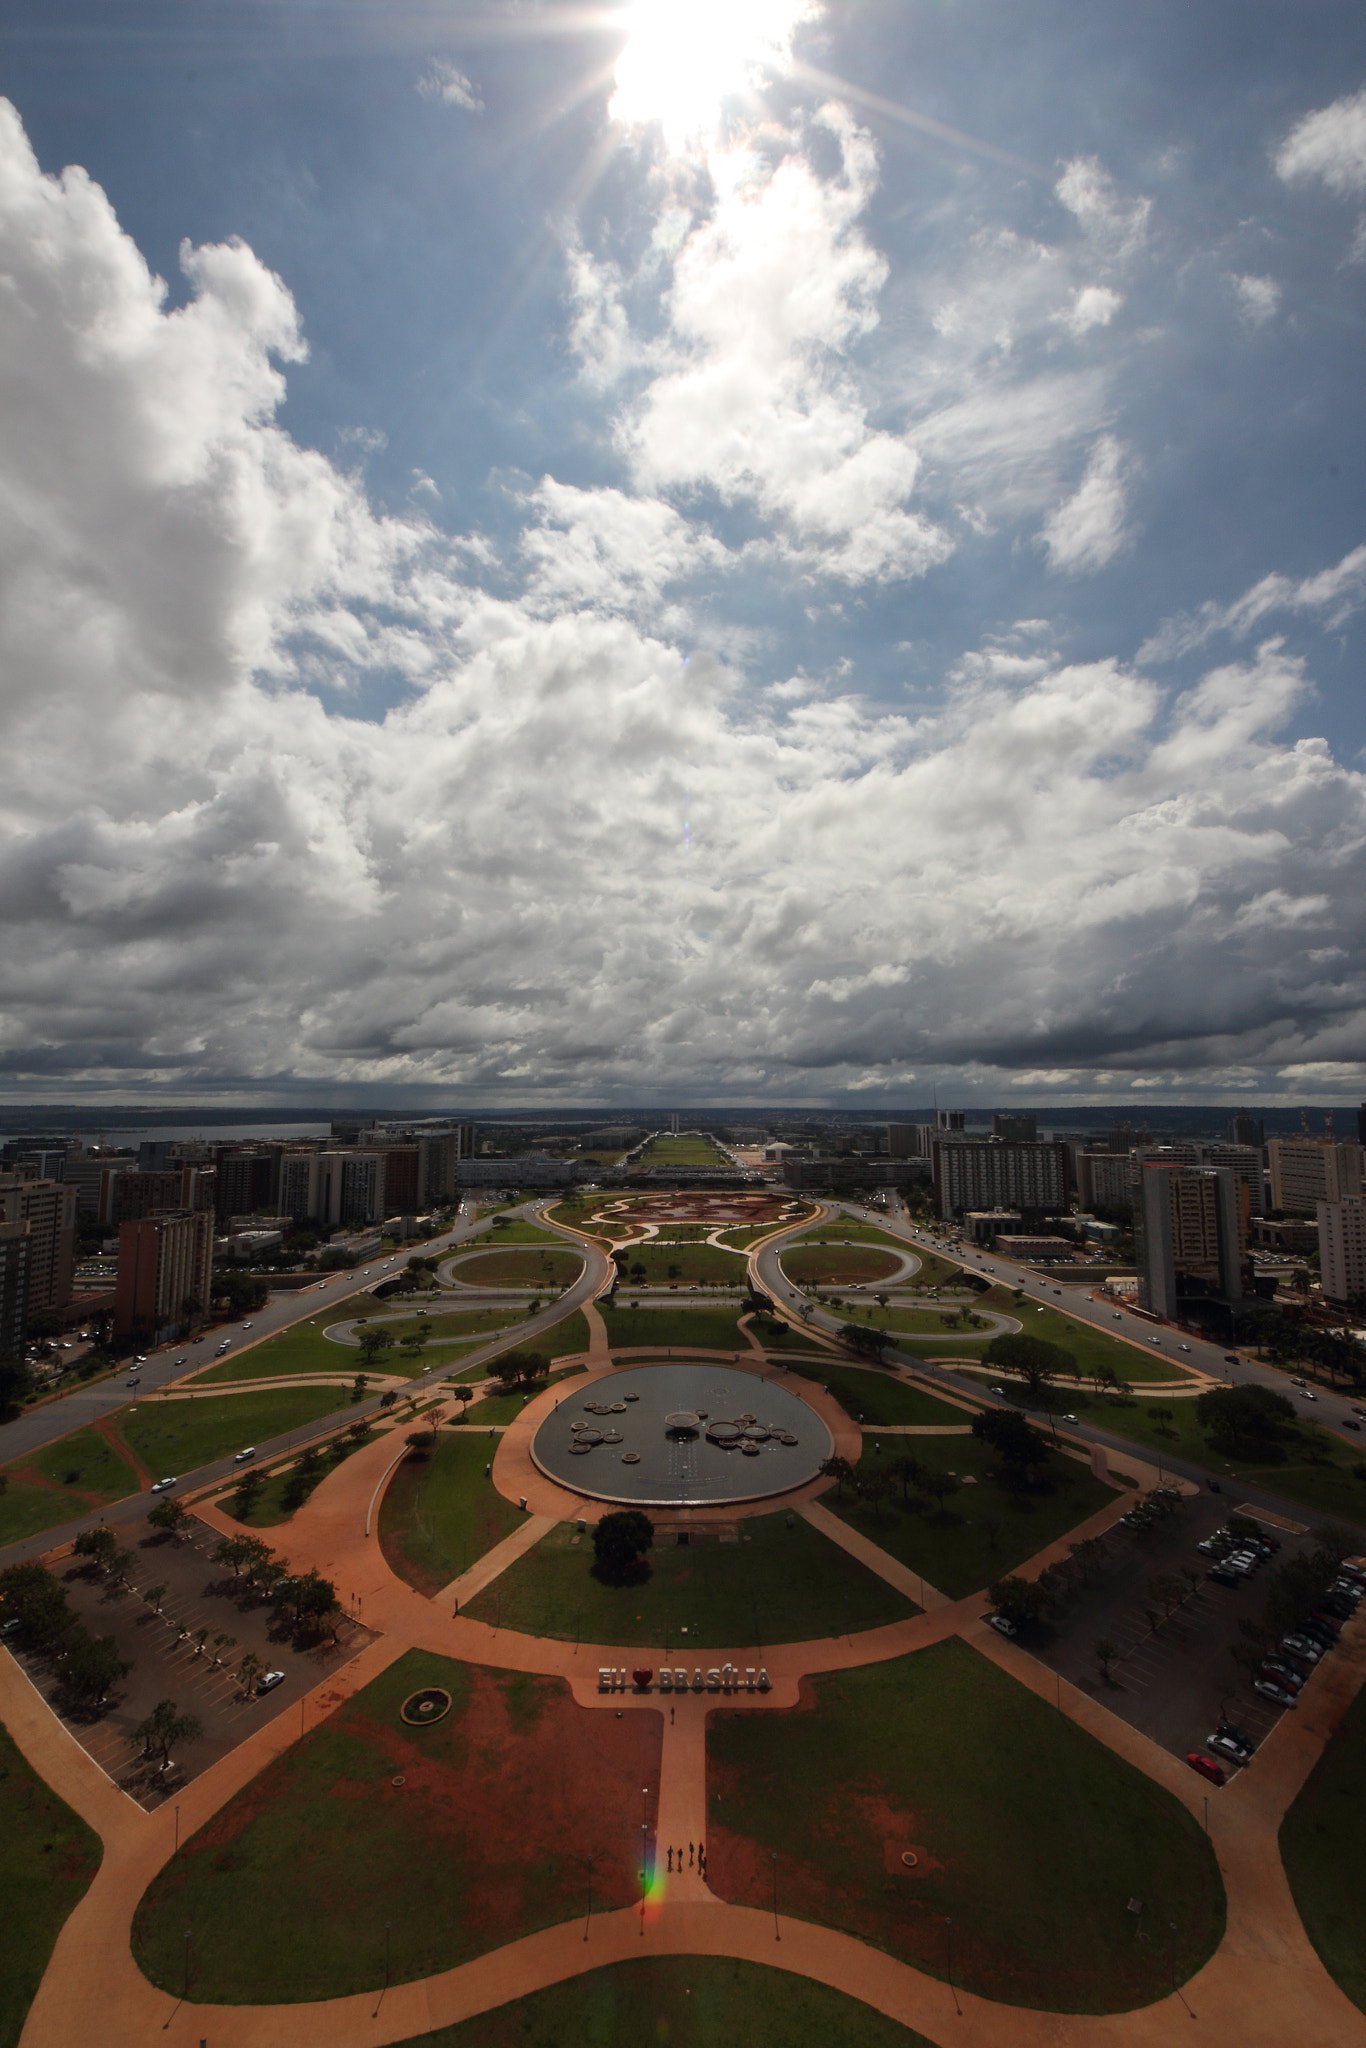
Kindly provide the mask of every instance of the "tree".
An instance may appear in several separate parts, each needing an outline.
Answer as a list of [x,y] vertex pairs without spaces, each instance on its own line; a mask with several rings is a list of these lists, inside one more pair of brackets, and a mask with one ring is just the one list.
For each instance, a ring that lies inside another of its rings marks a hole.
[[1196,1416],[1212,1447],[1225,1455],[1260,1463],[1281,1462],[1285,1455],[1284,1440],[1297,1420],[1297,1413],[1288,1398],[1260,1385],[1246,1384],[1234,1387],[1213,1389],[1196,1398]]
[[434,1448],[437,1436],[435,1427],[411,1432],[406,1436],[405,1442],[417,1458],[426,1459]]
[[221,1632],[214,1635],[214,1653],[213,1663],[215,1668],[219,1667],[224,1660],[225,1652],[236,1645],[237,1638],[227,1633]]
[[202,1733],[202,1723],[194,1716],[180,1713],[174,1700],[162,1699],[145,1719],[135,1728],[128,1739],[132,1745],[141,1745],[144,1759],[159,1753],[161,1757],[160,1773],[169,1766],[171,1748],[177,1743],[192,1741]]
[[74,1699],[98,1705],[116,1682],[132,1669],[132,1661],[120,1658],[113,1635],[95,1639],[79,1623],[71,1631],[60,1662],[61,1687]]
[[837,1498],[842,1498],[845,1486],[854,1480],[854,1465],[847,1459],[838,1455],[832,1455],[821,1462],[818,1470],[821,1475],[835,1480],[836,1484]]
[[151,1607],[154,1613],[159,1615],[161,1611],[161,1604],[169,1588],[167,1582],[162,1582],[144,1589],[141,1596],[145,1603]]
[[891,1460],[887,1468],[891,1476],[901,1484],[903,1502],[907,1497],[910,1490],[921,1482],[921,1468],[919,1463],[912,1455],[903,1453]]
[[866,1472],[860,1468],[856,1473],[859,1497],[871,1503],[876,1517],[880,1519],[882,1504],[891,1491],[895,1482],[888,1470],[875,1466]]
[[355,1376],[352,1387],[350,1398],[352,1404],[358,1403],[363,1399],[367,1385],[367,1377],[365,1373],[360,1373]]
[[654,1527],[649,1517],[639,1510],[618,1510],[603,1515],[595,1527],[593,1539],[597,1573],[609,1582],[620,1583],[641,1576],[645,1567],[645,1553],[653,1546]]
[[1160,1607],[1164,1620],[1169,1619],[1172,1612],[1184,1602],[1185,1590],[1180,1579],[1170,1574],[1157,1574],[1148,1583],[1149,1597]]
[[960,1489],[961,1482],[953,1473],[928,1467],[920,1473],[919,1484],[921,1489],[935,1500],[937,1518],[943,1520],[946,1514],[945,1501]]
[[1006,1467],[1023,1476],[1049,1460],[1048,1446],[1022,1415],[1011,1409],[987,1409],[978,1413],[972,1422],[971,1433],[980,1440],[990,1444]]
[[1058,1345],[1022,1333],[995,1337],[987,1347],[984,1355],[987,1362],[1023,1379],[1031,1399],[1043,1404],[1053,1392],[1052,1381],[1059,1377],[1076,1375],[1075,1356]]
[[199,1626],[192,1632],[197,1645],[195,1654],[197,1659],[202,1656],[211,1632],[207,1626]]
[[188,1511],[180,1500],[164,1497],[149,1510],[147,1519],[150,1526],[176,1540],[189,1518]]
[[269,1296],[269,1282],[259,1276],[226,1270],[215,1270],[212,1280],[213,1303],[232,1317],[255,1312],[265,1306]]
[[101,1570],[108,1572],[118,1547],[113,1531],[102,1525],[79,1533],[72,1544],[73,1554],[88,1559]]
[[1099,1665],[1102,1682],[1108,1687],[1111,1683],[1111,1667],[1118,1654],[1117,1645],[1112,1641],[1103,1637],[1096,1640],[1093,1646],[1093,1651]]
[[19,1619],[25,1639],[35,1647],[46,1647],[56,1642],[72,1624],[73,1616],[65,1589],[51,1572],[41,1563],[14,1564],[0,1573],[0,1610],[6,1621]]
[[381,1326],[369,1326],[363,1331],[359,1341],[360,1348],[366,1363],[372,1365],[376,1362],[378,1353],[390,1346],[392,1340],[390,1332]]
[[398,1397],[396,1391],[391,1389],[383,1393],[380,1398],[380,1407],[382,1411],[387,1411],[395,1405]]
[[230,1512],[240,1521],[248,1520],[254,1509],[265,1484],[264,1475],[258,1471],[247,1471],[240,1479],[230,1502]]
[[993,1583],[988,1589],[988,1596],[994,1609],[1018,1628],[1037,1619],[1048,1602],[1046,1592],[1038,1583],[1015,1575],[1009,1575]]
[[263,1668],[260,1658],[252,1652],[247,1652],[239,1664],[237,1674],[243,1693],[250,1693]]

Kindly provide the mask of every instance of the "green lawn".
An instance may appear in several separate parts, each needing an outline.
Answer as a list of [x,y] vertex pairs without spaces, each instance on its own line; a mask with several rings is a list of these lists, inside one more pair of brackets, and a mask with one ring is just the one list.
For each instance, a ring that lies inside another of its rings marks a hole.
[[0,1895],[6,1903],[0,1918],[0,2048],[15,2048],[62,1925],[87,1889],[101,1863],[102,1850],[98,1836],[48,1788],[33,1771],[4,1728],[0,1726]]
[[469,1286],[512,1287],[560,1291],[572,1284],[582,1270],[582,1255],[557,1239],[553,1249],[513,1248],[506,1251],[492,1250],[461,1260],[453,1270],[453,1276],[460,1284]]
[[1322,1962],[1343,1992],[1366,2012],[1366,1891],[1361,1882],[1360,1816],[1366,1795],[1366,1694],[1358,1694],[1281,1825],[1278,1845],[1300,1918]]
[[[17,1480],[6,1473],[7,1485],[0,1497],[0,1546],[16,1542],[47,1529],[57,1527],[85,1512],[89,1503],[73,1495]],[[126,1492],[135,1491],[136,1482],[130,1471]]]
[[[556,1233],[518,1217],[512,1216],[493,1223],[483,1235],[487,1242],[494,1247],[513,1244],[556,1245],[565,1249],[565,1241]],[[469,1248],[463,1245],[457,1249]]]
[[350,1405],[348,1387],[306,1386],[226,1395],[143,1402],[118,1414],[119,1434],[145,1467],[158,1473],[186,1474],[251,1444],[263,1442]]
[[828,1244],[824,1246],[804,1243],[798,1247],[785,1250],[781,1258],[782,1270],[790,1280],[799,1285],[834,1283],[876,1283],[901,1271],[900,1261],[894,1252],[874,1246]]
[[634,1164],[642,1170],[658,1167],[697,1165],[727,1167],[732,1163],[708,1138],[670,1134],[652,1139]]
[[56,1519],[63,1522],[86,1507],[100,1507],[104,1501],[123,1501],[131,1493],[137,1493],[137,1474],[118,1448],[93,1427],[86,1427],[30,1453],[6,1466],[6,1476],[29,1470],[61,1487],[70,1487],[77,1501]]
[[1092,1373],[1100,1363],[1112,1364],[1121,1377],[1128,1379],[1191,1379],[1193,1373],[1173,1355],[1175,1341],[1170,1332],[1163,1332],[1163,1347],[1134,1346],[1049,1308],[1040,1309],[1025,1302],[1016,1312],[1026,1334],[1060,1345],[1074,1355],[1081,1374]]
[[[1130,2010],[1167,1996],[1173,1962],[1178,1983],[1192,1976],[1222,1939],[1226,1904],[1215,1858],[1199,1825],[1172,1796],[959,1640],[948,1640],[906,1658],[812,1679],[813,1707],[783,1714],[714,1713],[708,1736],[708,1879],[722,1897],[765,1910],[770,1900],[775,1851],[779,1900],[792,1915],[839,1927],[942,1979],[949,1964],[947,1917],[952,1921],[952,1973],[956,1983],[981,1996],[1032,2009],[1098,2013]],[[903,1847],[921,1859],[913,1872],[899,1861]],[[1145,1904],[1138,1919],[1126,1909],[1131,1897]]]
[[380,1512],[379,1537],[383,1554],[393,1570],[424,1594],[435,1593],[523,1522],[523,1515],[499,1493],[485,1471],[493,1449],[486,1436],[442,1431],[430,1460],[408,1460],[398,1468],[387,1488]]
[[970,1425],[973,1413],[940,1400],[917,1386],[911,1386],[878,1369],[821,1362],[817,1364],[795,1363],[789,1369],[807,1379],[825,1386],[852,1417],[874,1424],[939,1425]]
[[234,1353],[195,1376],[195,1385],[345,1369],[349,1352],[323,1337],[323,1330],[337,1323],[385,1312],[386,1305],[366,1291],[320,1305],[314,1316],[261,1342],[250,1349]]
[[630,1309],[628,1293],[622,1292],[614,1309],[599,1303],[611,1348],[672,1347],[747,1351],[750,1347],[736,1320],[744,1310],[720,1307],[678,1309],[670,1307]]
[[705,1244],[677,1243],[656,1247],[652,1242],[630,1249],[622,1285],[723,1285],[737,1288],[745,1286],[748,1262],[740,1255]]
[[803,1245],[824,1243],[831,1244],[853,1243],[878,1245],[921,1255],[910,1242],[872,1224],[841,1215],[816,1226],[800,1241]]
[[[611,1716],[576,1707],[562,1682],[462,1665],[422,1651],[409,1651],[245,1786],[158,1873],[137,1907],[132,1935],[133,1956],[153,1983],[180,1994],[190,1931],[190,1996],[211,2003],[291,2003],[380,1990],[386,1975],[386,1921],[391,1926],[390,1981],[421,1979],[583,1912],[586,1856],[593,1855],[595,1899],[610,1910],[632,1903],[637,1838],[620,1820],[645,1783],[659,1783],[659,1713]],[[409,1729],[398,1716],[404,1698],[430,1684],[450,1692],[453,1710],[435,1726]]]
[[870,1629],[917,1613],[917,1608],[798,1516],[789,1531],[785,1512],[744,1518],[739,1543],[695,1542],[685,1548],[671,1544],[652,1552],[652,1574],[643,1584],[607,1586],[594,1576],[591,1530],[576,1544],[573,1524],[561,1523],[470,1604],[470,1615],[525,1633],[618,1646],[669,1649],[681,1663],[696,1649],[725,1651]]
[[771,1236],[782,1226],[780,1222],[776,1221],[757,1226],[731,1229],[719,1234],[719,1241],[736,1249],[745,1250],[761,1239]]
[[[1196,1403],[1193,1399],[1140,1394],[1133,1402],[1121,1404],[1100,1396],[1086,1403],[1086,1419],[1099,1428],[1144,1446],[1151,1456],[1169,1454],[1205,1468],[1226,1482],[1231,1478],[1278,1493],[1325,1517],[1342,1518],[1366,1527],[1366,1451],[1339,1443],[1329,1432],[1313,1424],[1299,1423],[1288,1440],[1285,1463],[1256,1465],[1240,1460],[1233,1461],[1211,1448],[1196,1418]],[[1155,1405],[1172,1408],[1171,1421],[1150,1417],[1148,1408]]]
[[875,1441],[866,1437],[860,1469],[871,1472],[905,1452],[922,1465],[973,1479],[947,1500],[943,1514],[903,1505],[899,1489],[878,1505],[839,1498],[833,1487],[821,1495],[821,1503],[940,1590],[956,1599],[989,1585],[1111,1501],[1115,1490],[1095,1479],[1086,1467],[1060,1454],[1052,1454],[1046,1471],[1057,1484],[1051,1493],[1036,1488],[1024,1494],[1003,1489],[988,1476],[995,1457],[989,1446],[972,1437],[884,1439],[879,1453]]
[[931,2048],[925,2038],[854,1999],[807,1978],[765,1966],[724,1958],[690,1956],[650,1958],[602,1967],[450,2027],[407,2040],[400,2048],[564,2048],[571,2043],[585,2048],[707,2048],[733,2042],[747,2048]]

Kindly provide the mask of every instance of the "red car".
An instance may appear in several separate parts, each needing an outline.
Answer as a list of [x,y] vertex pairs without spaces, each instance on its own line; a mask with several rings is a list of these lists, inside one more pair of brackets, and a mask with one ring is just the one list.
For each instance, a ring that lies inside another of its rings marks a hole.
[[1225,1782],[1225,1774],[1221,1766],[1211,1758],[1199,1751],[1187,1752],[1188,1765],[1217,1786],[1223,1786]]

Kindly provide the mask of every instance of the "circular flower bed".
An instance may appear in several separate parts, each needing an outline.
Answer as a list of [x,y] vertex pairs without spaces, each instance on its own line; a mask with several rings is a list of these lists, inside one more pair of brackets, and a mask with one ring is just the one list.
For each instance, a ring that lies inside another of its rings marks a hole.
[[443,1719],[451,1710],[452,1700],[450,1692],[438,1687],[426,1687],[412,1694],[403,1703],[400,1709],[401,1719],[410,1726],[433,1725]]

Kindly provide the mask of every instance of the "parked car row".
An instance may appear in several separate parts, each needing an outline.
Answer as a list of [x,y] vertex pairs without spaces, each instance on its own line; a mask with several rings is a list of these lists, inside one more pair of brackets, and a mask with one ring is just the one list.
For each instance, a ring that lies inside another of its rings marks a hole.
[[1182,1498],[1179,1489],[1160,1484],[1140,1500],[1120,1518],[1120,1526],[1131,1528],[1145,1528],[1172,1511]]
[[1279,1539],[1259,1529],[1254,1535],[1237,1536],[1225,1525],[1199,1544],[1199,1552],[1214,1559],[1205,1577],[1227,1587],[1238,1587],[1275,1556],[1281,1546]]
[[[1347,1563],[1315,1606],[1264,1657],[1253,1678],[1253,1691],[1281,1709],[1295,1709],[1301,1690],[1325,1654],[1336,1646],[1343,1624],[1352,1617],[1366,1592],[1366,1567]],[[1223,1721],[1206,1740],[1205,1751],[1187,1752],[1187,1763],[1214,1784],[1222,1785],[1226,1779],[1220,1758],[1240,1766],[1250,1761],[1254,1746],[1243,1732]]]

